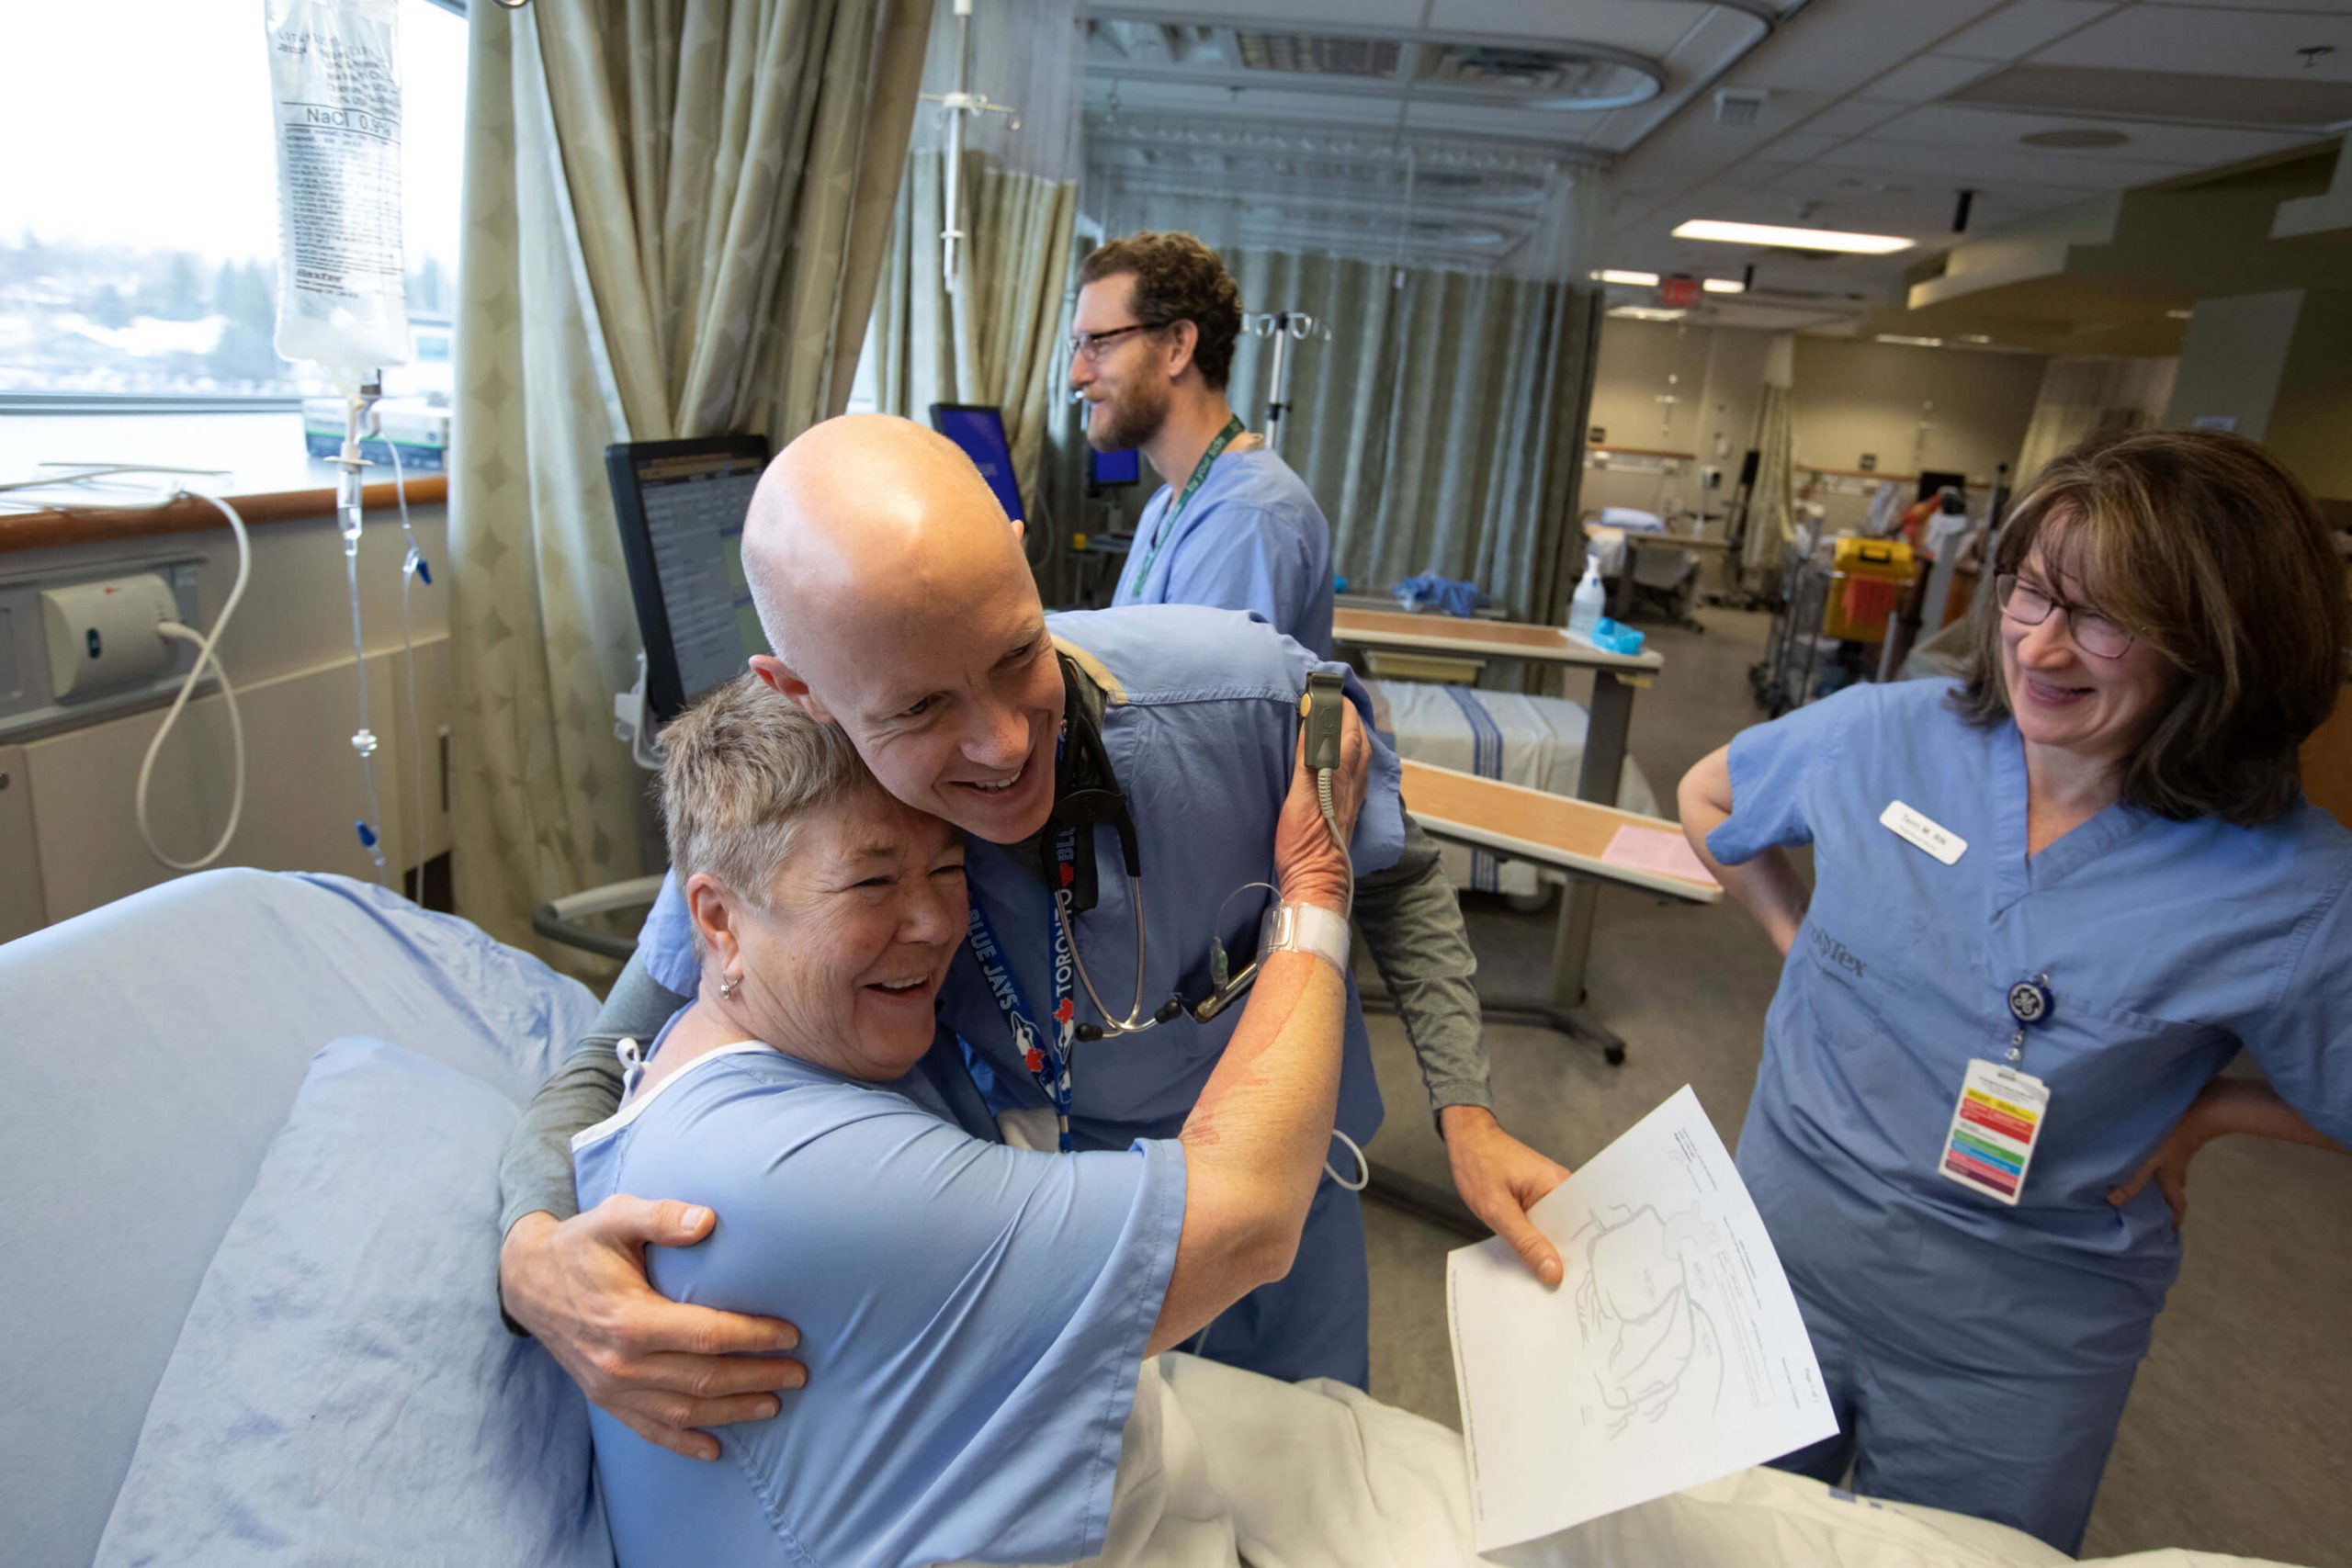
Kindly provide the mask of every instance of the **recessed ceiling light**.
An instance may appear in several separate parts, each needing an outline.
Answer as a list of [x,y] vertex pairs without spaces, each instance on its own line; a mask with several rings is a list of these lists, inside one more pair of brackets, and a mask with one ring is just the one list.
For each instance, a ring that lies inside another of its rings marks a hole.
[[1709,277],[1702,280],[1702,287],[1705,292],[1718,294],[1734,295],[1746,292],[1746,285],[1742,280]]
[[1591,274],[1596,280],[1610,284],[1656,288],[1660,281],[1659,274],[1648,272],[1616,269],[1601,269]]
[[2188,321],[2192,319],[2194,313],[2192,310],[2183,309],[2174,309],[2165,310],[2165,314],[2168,319],[2178,321]]
[[1944,340],[1940,338],[1881,333],[1876,335],[1876,342],[1886,344],[1939,348],[1943,346]]
[[1990,344],[1994,341],[1989,335],[1980,334],[1958,334],[1953,341],[1962,344],[1977,345]]
[[1851,254],[1886,254],[1913,247],[1914,241],[1902,237],[1846,232],[1824,230],[1709,220],[1691,220],[1677,227],[1672,232],[1676,238]]
[[2126,144],[2131,139],[2126,133],[2109,130],[2071,129],[2041,131],[2026,134],[2020,138],[2020,144],[2048,150],[2081,150],[2109,149]]
[[1688,312],[1680,309],[1665,309],[1631,305],[1623,305],[1611,309],[1606,313],[1611,317],[1648,321],[1673,321],[1682,320]]

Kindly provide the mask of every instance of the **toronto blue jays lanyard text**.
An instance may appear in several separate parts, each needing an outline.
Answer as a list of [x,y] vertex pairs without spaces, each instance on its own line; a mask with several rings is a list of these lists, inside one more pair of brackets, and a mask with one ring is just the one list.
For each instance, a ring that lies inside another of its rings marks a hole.
[[[969,908],[967,941],[990,990],[1004,1016],[1024,1066],[1055,1110],[1060,1152],[1074,1152],[1069,1121],[1071,1101],[1071,1048],[1074,1027],[1073,977],[1075,965],[1068,906],[1074,891],[1077,828],[1062,827],[1055,836],[1056,886],[1051,889],[1047,916],[1053,1001],[1050,1020],[1033,1013],[1012,970],[1010,956],[997,938],[977,897]],[[1057,742],[1057,770],[1063,747]]]

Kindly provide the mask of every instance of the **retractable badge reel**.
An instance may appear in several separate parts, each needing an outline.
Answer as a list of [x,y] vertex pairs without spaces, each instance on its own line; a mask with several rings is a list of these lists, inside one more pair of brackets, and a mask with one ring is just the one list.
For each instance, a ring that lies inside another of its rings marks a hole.
[[2015,982],[2007,991],[2007,1008],[2013,1023],[2005,1062],[1973,1059],[1968,1065],[1939,1165],[1941,1174],[1960,1185],[2011,1207],[2018,1204],[2050,1100],[2048,1085],[2022,1069],[2030,1030],[2048,1021],[2056,1002],[2046,973]]

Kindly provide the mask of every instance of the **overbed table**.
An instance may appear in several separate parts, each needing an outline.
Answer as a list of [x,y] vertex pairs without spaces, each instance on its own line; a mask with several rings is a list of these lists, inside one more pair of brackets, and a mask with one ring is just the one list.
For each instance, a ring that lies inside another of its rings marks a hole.
[[[1569,637],[1562,628],[1506,621],[1464,620],[1441,615],[1345,609],[1335,612],[1334,641],[1357,648],[1525,660],[1561,670],[1589,669],[1594,682],[1576,801],[1603,807],[1615,807],[1626,749],[1635,683],[1655,676],[1665,663],[1656,652],[1620,656]],[[1581,1007],[1595,904],[1594,869],[1568,865],[1557,853],[1536,848],[1507,852],[1521,858],[1576,871],[1562,897],[1551,996],[1539,1005],[1488,1007],[1487,1015],[1503,1021],[1535,1021],[1600,1048],[1611,1064],[1623,1060],[1624,1042],[1583,1014]],[[1526,791],[1542,802],[1559,802],[1561,797]],[[1433,767],[1419,772],[1468,778]],[[1408,784],[1407,803],[1420,817]],[[1606,876],[1614,880],[1619,868],[1608,867]]]

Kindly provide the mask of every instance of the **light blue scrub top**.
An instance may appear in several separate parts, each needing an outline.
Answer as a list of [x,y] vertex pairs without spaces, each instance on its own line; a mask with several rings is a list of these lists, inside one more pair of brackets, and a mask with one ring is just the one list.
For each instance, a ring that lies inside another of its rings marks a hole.
[[[1253,956],[1269,891],[1248,885],[1272,881],[1274,829],[1295,765],[1297,705],[1310,671],[1330,667],[1251,615],[1181,604],[1048,615],[1049,631],[1106,686],[1103,744],[1137,829],[1148,945],[1141,1009],[1147,1016],[1180,988],[1188,1004],[1210,994],[1210,941],[1220,936],[1236,969]],[[1245,1010],[1239,1002],[1204,1026],[1186,1016],[1142,1033],[1074,1045],[1071,1129],[1080,1149],[1110,1150],[1177,1134]],[[1050,1006],[1051,909],[1034,846],[967,845],[967,885],[1007,953],[1022,994],[1037,1009]],[[1284,1347],[1270,1358],[1215,1343],[1212,1354],[1277,1376],[1355,1376],[1364,1348],[1314,1343],[1313,1322],[1361,1322],[1366,1285],[1360,1267],[1311,1280],[1301,1270],[1283,1282],[1285,1323],[1261,1326]],[[1123,1016],[1136,990],[1134,908],[1115,830],[1094,829],[1100,902],[1073,920],[1078,951],[1105,1004]],[[961,945],[942,992],[937,1015],[987,1065],[1001,1103],[1037,1109],[1046,1103],[1022,1063],[1007,1022],[967,944]],[[1374,735],[1366,795],[1350,848],[1359,876],[1392,867],[1404,846],[1399,761]],[[653,979],[684,997],[699,989],[688,916],[673,877],[639,935],[639,953]],[[1350,979],[1337,1125],[1361,1146],[1378,1130],[1384,1112],[1356,989]],[[1361,1224],[1352,1206],[1319,1203],[1309,1224]],[[1369,696],[1351,673],[1346,691],[1371,732]],[[1077,1020],[1098,1021],[1098,1010],[1073,982]],[[1352,1156],[1334,1142],[1332,1167],[1351,1175]],[[1321,1257],[1310,1235],[1301,1257]]]
[[[2329,1137],[2352,1140],[2352,835],[2308,804],[2263,828],[2173,821],[2117,804],[2028,859],[2025,756],[2014,723],[1976,729],[1947,706],[1948,682],[1856,686],[1735,739],[1729,753],[1735,811],[1708,839],[1716,857],[1734,865],[1771,846],[1813,844],[1817,886],[1775,995],[1737,1162],[1808,1304],[1856,1314],[1879,1338],[1944,1363],[2079,1371],[2136,1361],[2178,1265],[2178,1239],[2155,1183],[2120,1211],[2106,1201],[2243,1045],[2283,1098]],[[2052,1096],[2018,1208],[2009,1209],[1939,1176],[1937,1163],[1970,1059],[2004,1061],[2014,1029],[2006,997],[2013,982],[2045,972],[2057,1001],[2049,1019],[2028,1028],[2021,1069],[2047,1083]],[[1881,811],[1899,799],[1967,842],[1950,868],[1880,825]]]
[[949,1040],[909,1080],[871,1086],[753,1044],[695,1060],[576,1141],[576,1180],[583,1208],[618,1191],[655,1191],[712,1207],[720,1217],[712,1235],[695,1247],[648,1249],[650,1282],[672,1299],[746,1314],[787,1314],[801,1327],[808,1385],[782,1394],[778,1417],[719,1428],[722,1459],[707,1464],[656,1448],[600,1410],[592,1412],[596,1460],[616,1552],[621,1563],[900,1564],[958,1558],[1059,1562],[1097,1553],[1104,1542],[1123,1432],[1182,1233],[1186,1179],[1181,1145],[1164,1141],[1069,1157],[1007,1148],[944,1121],[938,1071],[962,1072]]
[[1329,525],[1303,479],[1275,453],[1261,449],[1220,456],[1164,541],[1147,578],[1139,575],[1175,491],[1164,484],[1147,505],[1113,599],[1114,607],[1144,604],[1186,604],[1254,612],[1322,658],[1331,656],[1334,578]]

